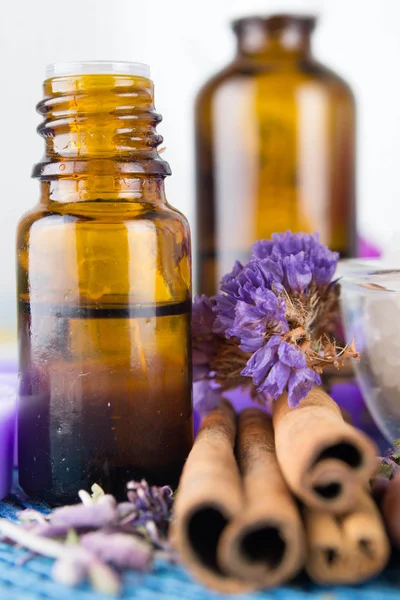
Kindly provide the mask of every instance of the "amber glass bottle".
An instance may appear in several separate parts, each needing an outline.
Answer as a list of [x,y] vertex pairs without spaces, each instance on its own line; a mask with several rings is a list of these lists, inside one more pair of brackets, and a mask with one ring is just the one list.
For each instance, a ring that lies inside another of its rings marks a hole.
[[44,120],[38,130],[45,140],[45,156],[32,173],[41,183],[40,203],[19,223],[17,243],[20,363],[19,460],[20,484],[27,493],[54,503],[76,500],[78,490],[97,482],[107,490],[119,494],[127,480],[145,477],[150,483],[175,485],[192,442],[190,311],[191,307],[190,233],[186,219],[166,202],[163,179],[171,173],[168,164],[159,157],[157,147],[163,139],[154,130],[161,118],[154,110],[153,86],[145,66],[131,63],[80,63],[52,67],[44,84],[44,98],[37,107]]
[[196,105],[197,245],[198,291],[213,294],[222,275],[232,268],[235,259],[246,260],[254,240],[268,237],[274,232],[289,229],[293,231],[319,232],[321,241],[346,257],[352,256],[355,248],[354,155],[355,110],[352,92],[344,81],[312,57],[310,37],[315,24],[315,18],[279,15],[267,18],[244,18],[232,24],[237,37],[237,55],[231,64],[205,84],[198,94]]

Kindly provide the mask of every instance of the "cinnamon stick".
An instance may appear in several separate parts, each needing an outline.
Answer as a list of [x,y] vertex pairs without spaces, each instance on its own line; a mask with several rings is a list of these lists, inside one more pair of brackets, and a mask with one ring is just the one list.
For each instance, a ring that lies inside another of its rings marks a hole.
[[308,506],[337,513],[345,512],[353,507],[357,500],[359,485],[367,487],[370,478],[376,469],[376,450],[372,441],[363,433],[344,421],[338,406],[321,388],[314,387],[297,408],[289,408],[287,401],[287,394],[283,394],[274,404],[273,421],[277,459],[287,483],[293,492]]
[[212,411],[204,420],[185,465],[178,488],[171,527],[171,542],[178,552],[182,561],[197,579],[209,587],[228,593],[236,593],[255,588],[252,584],[241,582],[222,569],[217,560],[217,548],[222,532],[230,520],[242,510],[244,500],[239,471],[234,454],[234,448],[236,432],[236,416],[230,404],[223,400],[220,407]]
[[311,578],[318,583],[326,585],[335,584],[353,584],[360,583],[378,574],[385,566],[389,558],[390,548],[381,516],[375,504],[369,494],[364,490],[360,490],[357,503],[354,510],[340,517],[331,513],[305,507],[305,522],[308,545],[308,556],[306,564],[306,569]]
[[249,408],[240,414],[238,424],[237,447],[237,455],[244,485],[245,502],[243,510],[238,513],[227,526],[222,534],[218,549],[218,559],[222,567],[233,576],[252,582],[257,582],[257,587],[271,587],[276,586],[292,578],[298,573],[303,565],[305,554],[304,530],[298,509],[281,473],[276,459],[272,423],[270,417],[257,408]]

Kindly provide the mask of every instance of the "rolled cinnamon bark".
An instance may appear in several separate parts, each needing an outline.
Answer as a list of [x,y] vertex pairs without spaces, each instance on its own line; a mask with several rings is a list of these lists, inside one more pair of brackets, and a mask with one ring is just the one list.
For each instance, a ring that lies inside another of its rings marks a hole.
[[218,549],[218,559],[221,566],[232,575],[250,582],[257,582],[259,588],[276,586],[290,579],[298,573],[303,565],[305,554],[304,530],[297,506],[282,476],[276,459],[272,423],[270,417],[257,408],[249,408],[239,415],[236,451],[244,485],[245,502],[243,510],[238,513],[227,526],[222,534]]
[[369,494],[364,490],[360,489],[357,504],[354,510],[340,517],[331,513],[305,507],[305,522],[308,545],[308,555],[306,565],[306,569],[311,578],[318,583],[326,585],[335,584],[353,584],[360,583],[378,574],[385,566],[388,560],[390,552],[390,547],[381,516],[375,504]]
[[236,430],[236,416],[230,404],[222,400],[220,407],[212,411],[204,420],[185,465],[179,485],[174,507],[171,529],[171,542],[178,552],[182,561],[197,579],[209,587],[228,593],[236,593],[255,588],[252,584],[241,582],[222,570],[217,559],[217,549],[221,534],[229,521],[242,510],[244,500],[240,476],[234,453]]
[[273,419],[277,459],[283,475],[291,490],[308,506],[337,513],[341,513],[352,508],[357,500],[359,485],[367,487],[370,478],[376,470],[376,448],[372,441],[363,433],[344,421],[338,406],[321,388],[314,387],[297,408],[289,408],[287,401],[287,394],[283,394],[274,404]]

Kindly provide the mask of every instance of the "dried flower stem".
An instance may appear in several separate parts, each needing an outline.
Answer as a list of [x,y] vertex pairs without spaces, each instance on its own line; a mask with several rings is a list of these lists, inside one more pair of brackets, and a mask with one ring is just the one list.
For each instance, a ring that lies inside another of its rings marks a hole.
[[251,354],[242,351],[234,340],[228,340],[222,337],[221,337],[218,345],[216,354],[211,363],[211,369],[216,372],[218,381],[227,381],[240,378],[244,380],[247,378],[241,376],[241,372],[249,358]]
[[42,538],[18,525],[9,521],[6,519],[0,519],[0,533],[1,537],[6,538],[35,553],[54,558],[59,558],[66,554],[66,547],[64,543],[59,542],[46,538]]

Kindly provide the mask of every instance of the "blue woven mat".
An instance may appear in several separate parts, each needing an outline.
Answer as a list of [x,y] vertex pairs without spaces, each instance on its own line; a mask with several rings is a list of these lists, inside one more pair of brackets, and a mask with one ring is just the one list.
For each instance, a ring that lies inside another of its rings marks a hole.
[[[72,590],[54,583],[51,578],[52,560],[39,557],[23,562],[27,555],[25,550],[0,543],[0,600],[99,600],[103,597],[93,591],[87,586]],[[395,559],[383,575],[366,585],[354,587],[336,587],[322,588],[307,582],[298,583],[271,591],[234,596],[239,600],[400,600],[400,559]],[[124,594],[121,600],[209,600],[227,598],[223,595],[210,592],[193,581],[187,573],[179,567],[159,560],[151,573],[143,575],[131,571],[124,574]],[[24,508],[34,508],[45,511],[45,505],[30,502],[21,495],[10,496],[7,502],[0,502],[0,516],[16,521],[16,513]]]

